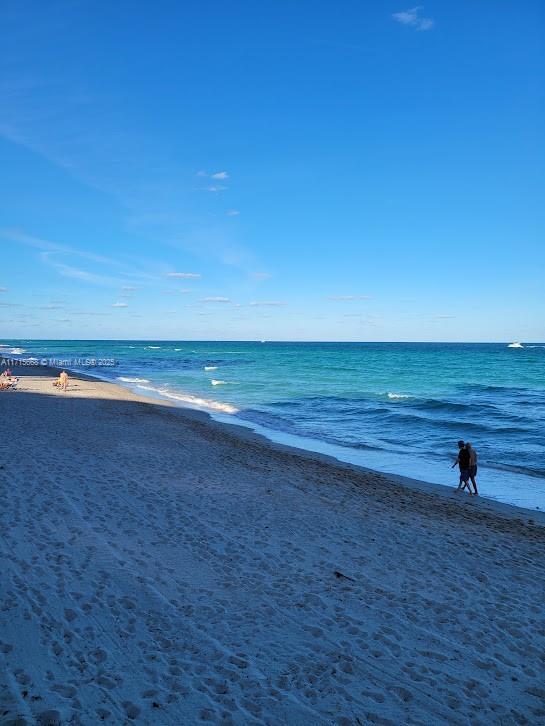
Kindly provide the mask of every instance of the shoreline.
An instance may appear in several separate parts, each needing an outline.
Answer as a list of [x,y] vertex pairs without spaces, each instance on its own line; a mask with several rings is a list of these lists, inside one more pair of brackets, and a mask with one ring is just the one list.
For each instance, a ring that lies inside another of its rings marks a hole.
[[[375,392],[379,401],[376,410],[366,397],[359,419],[354,418],[354,426],[349,427],[352,413],[341,403],[344,418],[329,420],[327,413],[330,408],[334,415],[336,403],[316,406],[311,395],[309,405],[296,392],[293,405],[273,388],[270,393],[281,408],[276,415],[276,403],[267,405],[267,393],[246,395],[242,389],[210,386],[211,375],[198,370],[186,380],[177,378],[171,361],[184,354],[155,350],[144,354],[152,357],[157,352],[161,361],[166,356],[165,373],[151,363],[142,367],[138,362],[140,353],[121,347],[112,349],[112,355],[118,356],[119,369],[87,368],[78,365],[78,360],[87,353],[77,353],[78,346],[69,340],[68,353],[77,367],[72,370],[76,375],[84,371],[97,378],[160,401],[168,400],[185,409],[190,408],[207,412],[216,422],[240,424],[274,442],[330,456],[341,461],[385,474],[448,487],[456,487],[458,477],[451,467],[457,452],[455,444],[459,437],[476,441],[480,455],[479,489],[480,497],[539,512],[545,512],[545,481],[538,455],[539,443],[532,454],[527,452],[521,433],[495,433],[495,412],[484,411],[482,422],[479,405],[475,411],[462,403],[463,413],[457,413],[456,404],[449,403],[449,396],[419,400],[418,387],[400,389],[416,402],[388,402],[385,392]],[[204,357],[222,353],[208,341],[202,350],[186,349],[189,359],[198,354]],[[540,419],[536,408],[534,424],[528,423],[528,441],[539,441]],[[392,379],[384,390],[396,390],[397,383]],[[29,354],[21,341],[21,348],[12,349]],[[520,467],[514,466],[520,448]],[[509,407],[507,407],[505,425],[509,425]],[[163,341],[155,341],[153,348],[160,348]],[[30,346],[39,358],[41,349]],[[53,365],[61,365],[60,360],[48,360]],[[448,409],[436,415],[436,407]],[[227,354],[243,350],[228,348]],[[133,352],[136,356],[136,365],[131,365]],[[405,396],[388,393],[388,398]],[[382,434],[381,423],[384,419],[386,428]],[[370,419],[365,413],[371,404]],[[480,436],[473,430],[480,425]],[[295,406],[303,407],[300,416]],[[136,342],[128,348],[139,348]],[[432,423],[438,415],[437,427]],[[513,451],[506,459],[505,451]]]
[[0,443],[0,715],[9,722],[46,723],[182,723],[348,725],[367,722],[456,724],[537,722],[545,715],[545,646],[543,584],[545,533],[539,513],[493,502],[465,501],[442,487],[399,481],[323,455],[275,444],[239,425],[218,423],[207,414],[136,395],[122,387],[87,376],[74,376],[66,394],[51,387],[56,370],[41,369],[20,375],[19,391],[0,392],[0,404],[7,427]]
[[[311,461],[335,466],[346,472],[369,474],[383,479],[412,491],[438,496],[470,507],[483,512],[488,512],[510,518],[530,519],[536,524],[545,526],[545,510],[500,501],[486,496],[470,497],[463,492],[457,493],[455,483],[451,486],[422,480],[392,472],[385,472],[339,458],[333,454],[276,440],[270,437],[278,433],[282,439],[286,437],[281,433],[259,427],[263,431],[257,431],[255,424],[227,420],[227,415],[206,410],[181,401],[177,403],[169,398],[159,395],[149,395],[136,391],[137,386],[124,385],[99,376],[65,368],[71,373],[71,380],[76,379],[94,381],[112,387],[111,391],[129,392],[136,399],[149,405],[166,406],[174,411],[179,411],[182,416],[195,416],[197,420],[205,421],[211,426],[225,427],[233,429],[232,433],[242,441],[251,442],[272,450],[289,452]],[[39,372],[39,377],[48,376],[58,376],[62,368],[50,366],[32,366],[27,365],[16,368],[21,377],[34,376]],[[290,438],[301,439],[304,437],[294,436]],[[20,374],[23,369],[25,373]]]

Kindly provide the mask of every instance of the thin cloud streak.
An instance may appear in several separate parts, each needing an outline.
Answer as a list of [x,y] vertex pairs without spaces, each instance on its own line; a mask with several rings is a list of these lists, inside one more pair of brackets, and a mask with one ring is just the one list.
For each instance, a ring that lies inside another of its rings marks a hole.
[[216,180],[224,180],[228,179],[230,175],[227,171],[221,171],[215,172],[210,174],[204,170],[199,170],[196,174],[197,177],[206,178],[210,178]]
[[249,306],[258,307],[278,307],[287,305],[287,302],[279,301],[252,301]]
[[185,279],[197,279],[201,278],[201,273],[177,272],[168,272],[165,276],[170,278]]
[[94,285],[119,287],[121,281],[116,278],[100,275],[51,259],[51,255],[56,254],[52,252],[42,252],[41,257],[42,261],[55,269],[57,273],[63,276],[83,281]]
[[4,239],[41,251],[40,259],[56,269],[59,274],[67,277],[71,277],[95,284],[122,286],[127,281],[91,272],[51,259],[51,255],[66,255],[75,257],[112,268],[120,275],[125,278],[155,279],[154,275],[136,270],[129,265],[115,259],[92,253],[73,247],[30,235],[15,229],[0,229],[0,239]]

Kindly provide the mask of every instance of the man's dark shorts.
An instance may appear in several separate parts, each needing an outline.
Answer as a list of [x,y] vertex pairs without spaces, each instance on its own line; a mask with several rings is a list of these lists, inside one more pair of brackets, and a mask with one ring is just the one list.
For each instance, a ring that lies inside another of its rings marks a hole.
[[469,473],[471,477],[476,477],[477,473],[477,465],[475,465],[469,467]]
[[467,483],[469,480],[470,474],[470,470],[468,469],[460,469],[460,476],[461,480]]

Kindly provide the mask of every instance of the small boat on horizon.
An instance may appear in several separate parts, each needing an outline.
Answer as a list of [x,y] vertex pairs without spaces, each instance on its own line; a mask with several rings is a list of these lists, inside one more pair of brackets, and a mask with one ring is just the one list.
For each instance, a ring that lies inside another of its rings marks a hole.
[[512,348],[523,348],[523,345],[519,342],[512,342],[514,343],[510,343],[507,347]]

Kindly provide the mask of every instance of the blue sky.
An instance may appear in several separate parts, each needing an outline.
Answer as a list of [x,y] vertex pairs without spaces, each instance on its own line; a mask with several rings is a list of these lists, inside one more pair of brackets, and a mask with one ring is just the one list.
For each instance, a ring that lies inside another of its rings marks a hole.
[[2,46],[0,53],[0,337],[324,340],[545,340],[545,84],[545,5],[539,1],[428,2],[417,7],[397,2],[275,0],[260,2],[119,2],[9,0],[1,4]]

